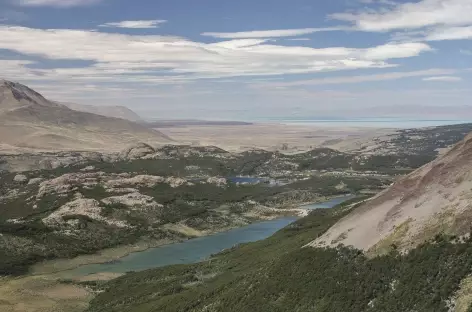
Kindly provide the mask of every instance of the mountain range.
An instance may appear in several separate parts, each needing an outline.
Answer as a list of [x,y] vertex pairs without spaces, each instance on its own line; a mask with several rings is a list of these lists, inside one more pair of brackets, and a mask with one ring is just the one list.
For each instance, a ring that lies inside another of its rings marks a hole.
[[130,109],[124,106],[100,106],[80,104],[67,102],[60,102],[58,103],[64,105],[73,110],[95,114],[104,116],[108,117],[119,118],[128,120],[136,122],[142,122],[143,120],[139,115]]
[[[128,111],[122,110],[121,118],[110,117],[99,114],[98,110],[82,106],[72,105],[76,110],[70,108],[64,104],[48,100],[40,94],[24,85],[6,80],[0,80],[0,140],[5,146],[46,150],[108,150],[117,151],[123,149],[127,145],[142,141],[153,145],[170,142],[170,138],[158,131],[132,121],[122,118],[129,118],[136,119],[136,116],[131,116]],[[98,113],[85,112],[85,110],[94,111]]]

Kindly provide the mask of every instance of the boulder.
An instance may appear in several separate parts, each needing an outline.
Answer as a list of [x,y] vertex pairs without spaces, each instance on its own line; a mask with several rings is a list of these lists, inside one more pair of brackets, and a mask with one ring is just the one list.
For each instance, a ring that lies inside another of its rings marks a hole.
[[27,182],[29,180],[26,175],[20,174],[16,174],[13,180],[13,181],[21,183]]
[[126,149],[120,153],[120,158],[127,160],[138,159],[145,157],[147,155],[152,154],[156,152],[154,148],[151,146],[147,144],[143,143],[139,143],[139,144],[134,145]]
[[29,180],[28,185],[35,185],[40,183],[45,180],[42,178],[33,178]]

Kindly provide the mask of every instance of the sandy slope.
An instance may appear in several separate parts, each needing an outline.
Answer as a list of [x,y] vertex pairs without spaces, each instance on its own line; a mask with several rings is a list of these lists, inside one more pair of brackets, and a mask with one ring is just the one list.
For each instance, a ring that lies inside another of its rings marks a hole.
[[142,121],[141,117],[129,108],[122,106],[102,106],[86,105],[74,103],[70,103],[60,102],[64,105],[71,109],[78,111],[91,113],[104,116],[124,119],[132,121]]
[[462,235],[469,233],[472,215],[472,136],[471,134],[451,150],[437,159],[398,181],[388,189],[367,203],[355,210],[336,224],[325,234],[312,242],[310,246],[332,246],[341,244],[350,245],[377,253],[385,252],[394,244],[403,249],[408,249],[442,232],[450,234]]

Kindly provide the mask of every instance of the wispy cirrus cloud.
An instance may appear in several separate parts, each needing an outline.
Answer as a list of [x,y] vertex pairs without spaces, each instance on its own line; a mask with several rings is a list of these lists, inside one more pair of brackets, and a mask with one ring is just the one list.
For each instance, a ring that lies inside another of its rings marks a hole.
[[348,27],[328,27],[326,28],[313,28],[291,29],[269,30],[259,30],[239,32],[205,32],[200,35],[207,36],[216,38],[229,39],[238,39],[261,38],[269,38],[292,37],[320,32],[344,31],[351,29]]
[[[352,48],[342,47],[322,48],[276,45],[265,39],[245,39],[229,40],[211,44],[192,41],[181,37],[149,35],[132,35],[94,31],[62,29],[38,29],[14,26],[0,26],[0,49],[5,49],[26,55],[40,56],[48,59],[92,61],[93,65],[82,68],[35,69],[29,76],[33,78],[40,73],[40,79],[50,79],[121,80],[159,82],[163,81],[246,76],[268,76],[288,74],[313,73],[370,68],[383,68],[396,67],[395,63],[388,63],[392,59],[415,57],[432,49],[424,43],[406,43],[375,46],[368,48]],[[24,73],[24,68],[18,72]]]
[[98,26],[101,27],[122,28],[135,29],[146,29],[157,28],[162,24],[166,23],[168,21],[166,20],[135,20],[133,21],[125,21],[115,22],[105,23]]
[[468,0],[422,0],[417,2],[397,3],[385,2],[383,7],[379,9],[367,9],[357,12],[337,13],[329,16],[333,19],[352,23],[352,27],[360,31],[375,32],[382,32],[401,31],[393,36],[395,40],[439,41],[446,40],[457,40],[472,39],[472,1]]
[[472,24],[471,26],[457,27],[439,27],[431,29],[426,32],[424,39],[427,41],[434,41],[453,40],[457,40],[472,39]]
[[430,81],[447,82],[458,82],[462,81],[462,78],[457,76],[435,76],[431,77],[427,77],[422,79],[424,81]]
[[11,0],[12,3],[20,6],[24,6],[39,7],[43,6],[64,8],[82,6],[87,6],[91,5],[96,4],[104,0]]
[[300,38],[289,38],[285,40],[296,41],[311,41],[311,38],[307,38],[304,37]]
[[469,0],[423,0],[416,2],[398,3],[392,7],[383,8],[377,11],[371,10],[355,13],[340,13],[330,15],[333,19],[351,22],[357,29],[367,31],[377,31],[381,32],[402,29],[414,29],[431,26],[444,25],[456,26],[472,24],[472,2]]
[[396,80],[405,78],[420,77],[436,75],[448,75],[456,73],[456,69],[430,69],[426,70],[397,72],[390,72],[379,74],[367,75],[345,76],[329,78],[311,79],[280,83],[273,83],[254,85],[257,87],[280,87],[305,86],[323,85],[344,84],[351,84],[368,82],[385,81]]

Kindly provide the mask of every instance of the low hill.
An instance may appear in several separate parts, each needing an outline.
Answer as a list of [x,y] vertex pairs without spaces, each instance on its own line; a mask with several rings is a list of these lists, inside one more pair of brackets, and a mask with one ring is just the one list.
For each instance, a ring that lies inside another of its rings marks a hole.
[[172,141],[160,132],[131,121],[117,118],[112,118],[90,113],[76,111],[56,102],[50,101],[35,91],[21,84],[3,80],[0,83],[0,142],[5,145],[42,150],[99,150],[116,151],[121,150],[123,146],[138,142],[145,142],[151,144],[158,144]]
[[118,118],[124,119],[136,122],[143,122],[142,118],[136,113],[130,109],[124,106],[106,106],[86,105],[82,104],[61,102],[60,104],[62,104],[73,110],[95,114],[109,117]]

